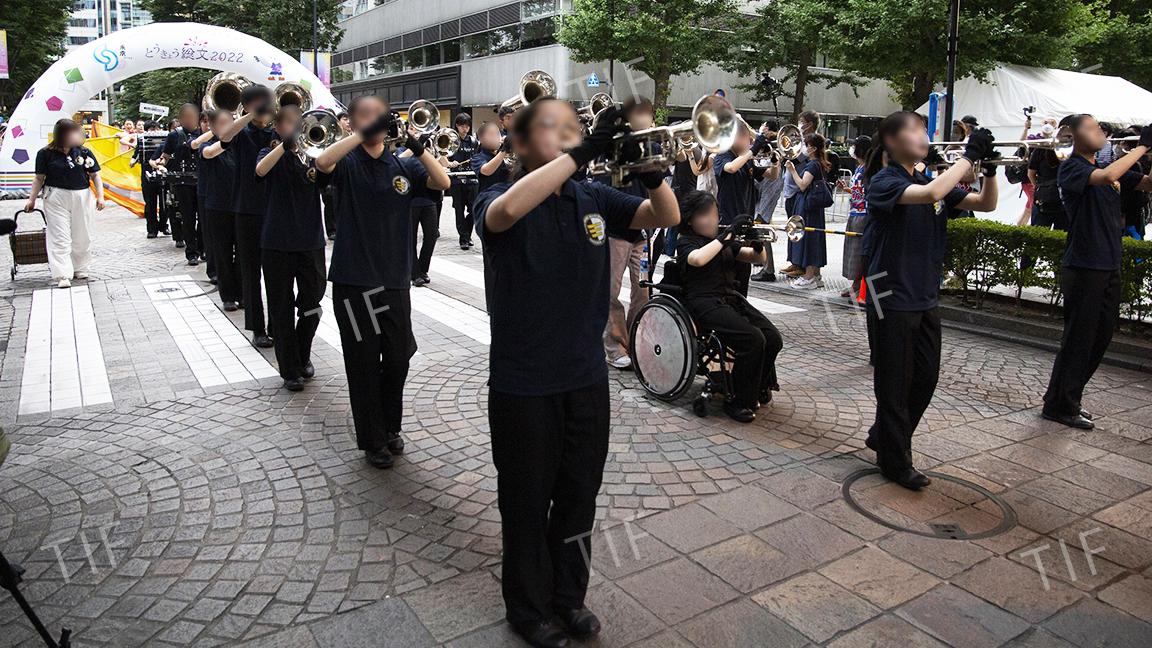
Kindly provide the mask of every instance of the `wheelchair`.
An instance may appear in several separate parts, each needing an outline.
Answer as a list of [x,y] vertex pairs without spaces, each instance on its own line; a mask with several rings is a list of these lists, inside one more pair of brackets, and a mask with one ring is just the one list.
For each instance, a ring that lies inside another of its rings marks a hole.
[[674,401],[690,391],[698,375],[704,377],[704,386],[692,402],[692,410],[699,417],[707,416],[709,400],[717,397],[726,398],[732,393],[731,370],[732,357],[714,331],[701,329],[696,325],[682,301],[681,269],[678,260],[665,261],[663,279],[658,283],[643,281],[641,285],[653,290],[655,294],[638,312],[630,331],[632,367],[642,387],[655,398],[665,401]]

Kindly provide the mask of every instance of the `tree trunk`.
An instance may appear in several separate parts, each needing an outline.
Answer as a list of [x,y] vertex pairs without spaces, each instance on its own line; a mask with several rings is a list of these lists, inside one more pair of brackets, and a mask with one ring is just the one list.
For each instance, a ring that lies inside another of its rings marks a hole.
[[933,92],[935,83],[934,77],[930,73],[922,72],[913,75],[912,94],[908,99],[908,103],[903,106],[906,110],[915,110],[928,101],[930,94]]
[[791,118],[791,123],[796,125],[799,121],[799,115],[804,109],[806,98],[806,87],[809,77],[809,70],[812,63],[812,53],[808,50],[802,50],[798,57],[795,80],[795,87],[793,107]]

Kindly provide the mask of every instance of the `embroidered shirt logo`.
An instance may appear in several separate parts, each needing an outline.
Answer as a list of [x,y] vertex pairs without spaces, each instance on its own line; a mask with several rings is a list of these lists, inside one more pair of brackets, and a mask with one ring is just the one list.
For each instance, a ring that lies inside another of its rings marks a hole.
[[401,195],[406,195],[410,192],[411,184],[407,178],[403,176],[395,176],[392,180],[392,185],[395,191]]
[[601,215],[597,213],[585,215],[584,220],[585,229],[589,239],[594,245],[603,245],[606,239],[606,231],[605,222]]

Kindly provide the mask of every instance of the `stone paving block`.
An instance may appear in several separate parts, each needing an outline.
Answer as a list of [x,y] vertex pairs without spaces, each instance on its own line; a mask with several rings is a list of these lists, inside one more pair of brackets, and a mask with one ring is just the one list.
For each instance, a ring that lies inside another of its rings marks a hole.
[[801,569],[808,569],[841,556],[863,545],[860,539],[820,519],[808,514],[802,514],[770,526],[757,532],[756,536],[767,542],[794,562]]
[[952,583],[967,590],[1032,623],[1038,623],[1082,598],[1083,593],[1058,581],[1049,581],[1047,589],[1033,570],[997,556],[952,579]]
[[751,599],[814,641],[823,642],[839,633],[863,623],[880,613],[879,609],[818,573],[808,573],[771,587],[753,596]]
[[1152,539],[1143,538],[1090,519],[1084,519],[1051,533],[1052,537],[1063,540],[1072,546],[1083,549],[1085,545],[1093,552],[1101,550],[1099,555],[1111,562],[1133,570],[1138,570],[1152,565]]
[[620,579],[616,584],[633,598],[667,624],[675,624],[729,601],[739,595],[735,590],[699,566],[685,559],[681,558]]
[[1103,589],[1099,594],[1099,599],[1104,602],[1146,622],[1152,622],[1152,578],[1134,574]]
[[588,591],[585,605],[599,617],[603,629],[596,641],[596,645],[602,648],[613,648],[626,646],[636,641],[657,633],[664,629],[666,625],[617,586],[610,583],[605,583],[592,588]]
[[877,545],[889,554],[918,567],[940,578],[949,578],[992,556],[992,552],[972,542],[967,541],[932,538],[906,533],[896,533],[880,541]]
[[446,644],[446,648],[529,648],[529,645],[517,636],[508,624],[501,623],[491,627],[479,630],[454,640]]
[[730,492],[701,499],[700,504],[722,518],[746,531],[752,531],[799,513],[799,509],[760,488],[753,486],[744,486]]
[[805,468],[793,468],[759,480],[758,484],[787,503],[808,510],[832,500],[840,496],[840,484],[819,475]]
[[1076,646],[1096,646],[1112,648],[1146,648],[1152,644],[1152,626],[1107,604],[1090,599],[1086,599],[1077,604],[1066,609],[1043,624],[1045,628]]
[[803,570],[794,558],[780,552],[762,540],[752,535],[743,535],[701,550],[691,555],[695,561],[743,593],[748,593],[762,588],[770,584],[793,575]]
[[235,648],[320,648],[308,627],[301,626],[289,629],[238,644]]
[[1131,533],[1139,537],[1152,538],[1152,511],[1126,502],[1122,502],[1097,513],[1092,517],[1109,525]]
[[952,585],[942,584],[929,592],[909,602],[896,611],[900,617],[948,644],[968,648],[994,648],[1030,629],[1028,623]]
[[1075,648],[1074,646],[1045,630],[1041,628],[1034,628],[1005,644],[1004,648]]
[[677,628],[683,636],[697,646],[712,648],[742,648],[754,646],[770,646],[774,648],[793,648],[805,645],[808,641],[798,631],[760,606],[746,600],[739,600],[710,611],[682,624]]
[[887,648],[899,646],[901,648],[945,648],[943,644],[899,618],[891,615],[882,615],[845,634],[828,644],[828,648]]
[[443,642],[504,619],[504,608],[499,581],[485,570],[476,573],[459,576],[425,588],[408,593],[403,597],[407,604],[437,641]]
[[592,563],[594,572],[610,581],[679,556],[676,552],[634,522],[629,522],[608,528],[600,528],[592,536]]
[[663,542],[680,552],[691,552],[741,534],[740,528],[725,520],[698,504],[690,504],[642,519],[636,524]]
[[319,621],[310,627],[320,648],[418,648],[435,646],[436,642],[411,609],[399,598],[393,598],[343,614],[332,616]]
[[698,648],[689,642],[677,633],[669,631],[635,644],[629,648]]
[[935,577],[874,547],[867,547],[821,568],[819,572],[832,581],[848,589],[879,607],[886,609],[897,606],[929,590],[939,582]]

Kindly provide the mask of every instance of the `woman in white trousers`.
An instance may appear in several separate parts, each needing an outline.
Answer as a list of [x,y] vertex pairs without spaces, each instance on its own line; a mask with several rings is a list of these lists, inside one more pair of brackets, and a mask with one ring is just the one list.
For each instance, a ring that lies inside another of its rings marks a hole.
[[[50,144],[38,152],[35,164],[35,177],[25,212],[31,212],[36,208],[37,198],[42,189],[44,194],[43,207],[46,224],[46,240],[48,260],[54,283],[60,288],[69,288],[73,279],[87,279],[89,270],[91,234],[95,210],[102,210],[105,204],[99,164],[91,150],[83,146],[84,135],[80,125],[70,119],[60,119],[55,125]],[[90,180],[95,189],[95,198],[89,185]]]

